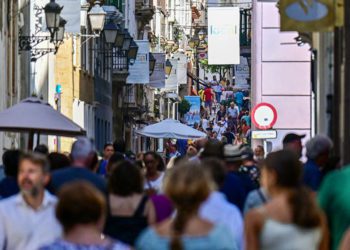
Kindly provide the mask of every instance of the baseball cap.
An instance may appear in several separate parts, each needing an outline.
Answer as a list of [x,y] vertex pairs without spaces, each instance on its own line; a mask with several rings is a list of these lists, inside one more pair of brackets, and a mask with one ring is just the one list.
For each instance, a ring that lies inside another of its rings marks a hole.
[[297,140],[301,140],[301,139],[305,138],[306,135],[305,134],[301,135],[298,135],[294,133],[290,133],[286,135],[283,140],[283,144],[289,143]]

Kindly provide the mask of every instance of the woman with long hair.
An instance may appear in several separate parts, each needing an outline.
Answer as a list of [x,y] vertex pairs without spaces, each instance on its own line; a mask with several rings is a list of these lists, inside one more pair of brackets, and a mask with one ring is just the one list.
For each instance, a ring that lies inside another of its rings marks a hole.
[[150,195],[152,195],[157,194],[162,192],[162,188],[164,175],[165,166],[163,161],[162,158],[156,153],[151,151],[144,154],[145,174],[145,179],[144,188],[146,192]]
[[235,240],[227,233],[227,229],[221,225],[215,225],[199,217],[198,210],[203,201],[207,199],[212,189],[212,185],[208,177],[203,171],[200,166],[193,163],[186,164],[180,163],[172,169],[171,169],[165,180],[164,191],[173,203],[176,210],[176,216],[168,219],[154,227],[148,228],[139,238],[136,245],[136,249],[141,250],[156,250],[160,249],[181,250],[193,250],[197,249],[206,250],[219,250],[237,249]]
[[269,154],[263,164],[262,171],[262,184],[267,190],[271,199],[267,204],[259,208],[251,210],[246,216],[245,220],[246,240],[246,249],[251,250],[281,250],[292,249],[305,250],[328,249],[328,234],[324,216],[316,203],[315,199],[310,191],[302,185],[302,177],[303,169],[302,165],[294,153],[282,150]]
[[143,193],[143,178],[141,170],[135,165],[127,161],[121,161],[112,167],[112,172],[109,177],[108,184],[107,211],[107,218],[104,233],[111,237],[119,240],[130,245],[134,245],[135,241],[143,229],[147,228],[148,225],[155,223],[156,220],[155,209],[148,196]]

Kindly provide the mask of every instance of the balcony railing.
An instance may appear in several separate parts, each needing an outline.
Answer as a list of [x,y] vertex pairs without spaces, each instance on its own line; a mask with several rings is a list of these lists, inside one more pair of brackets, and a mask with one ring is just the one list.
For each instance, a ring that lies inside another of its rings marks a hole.
[[112,5],[116,7],[120,12],[124,13],[124,9],[123,7],[125,4],[125,0],[105,0],[105,5]]
[[128,71],[129,67],[129,61],[127,57],[126,52],[122,50],[113,49],[112,59],[112,63],[113,73],[123,72]]

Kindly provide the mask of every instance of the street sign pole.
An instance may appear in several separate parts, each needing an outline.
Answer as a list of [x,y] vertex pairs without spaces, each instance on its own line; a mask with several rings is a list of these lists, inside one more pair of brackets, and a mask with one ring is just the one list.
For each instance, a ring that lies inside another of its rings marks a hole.
[[272,105],[268,103],[260,103],[253,108],[252,113],[252,121],[255,126],[260,130],[256,131],[252,131],[252,139],[260,139],[263,141],[263,145],[265,153],[265,157],[266,156],[269,150],[271,142],[267,141],[269,139],[275,139],[277,136],[277,131],[273,130],[271,130],[275,124],[277,120],[277,112],[276,108]]

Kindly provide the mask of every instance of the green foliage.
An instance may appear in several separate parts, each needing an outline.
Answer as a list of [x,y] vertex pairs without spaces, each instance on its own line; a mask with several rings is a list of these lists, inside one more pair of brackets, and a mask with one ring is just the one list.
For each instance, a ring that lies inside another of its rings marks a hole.
[[178,111],[180,114],[182,116],[188,112],[190,111],[191,105],[186,99],[182,99],[182,100],[183,101],[179,102],[178,107]]
[[202,68],[207,72],[213,73],[211,74],[217,73],[220,75],[220,79],[218,80],[221,80],[225,75],[232,67],[232,65],[209,65],[208,63],[208,59],[201,59],[203,60],[199,60],[199,62]]

